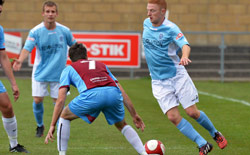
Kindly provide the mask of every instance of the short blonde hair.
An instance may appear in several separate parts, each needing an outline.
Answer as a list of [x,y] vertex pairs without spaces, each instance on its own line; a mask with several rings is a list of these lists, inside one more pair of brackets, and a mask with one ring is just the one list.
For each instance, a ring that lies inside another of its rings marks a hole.
[[165,0],[148,0],[148,3],[157,4],[162,8],[167,9],[167,4]]

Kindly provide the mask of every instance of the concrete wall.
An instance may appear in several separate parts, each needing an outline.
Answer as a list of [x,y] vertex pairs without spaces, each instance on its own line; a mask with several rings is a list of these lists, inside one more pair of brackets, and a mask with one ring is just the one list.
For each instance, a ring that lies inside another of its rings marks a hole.
[[[71,30],[92,31],[142,31],[142,25],[143,21],[147,16],[146,8],[147,0],[53,0],[58,4],[59,10],[58,22],[59,22],[71,28]],[[167,0],[169,12],[169,19],[179,25],[182,31],[234,31],[238,32],[243,31],[245,32],[250,31],[250,0]],[[1,24],[5,29],[9,28],[22,29],[30,29],[42,21],[42,16],[41,16],[43,0],[5,0],[4,11],[0,17]],[[191,44],[196,45],[218,45],[220,42],[220,36],[216,35],[188,35],[186,36]],[[226,43],[232,45],[250,45],[250,35],[226,35]]]

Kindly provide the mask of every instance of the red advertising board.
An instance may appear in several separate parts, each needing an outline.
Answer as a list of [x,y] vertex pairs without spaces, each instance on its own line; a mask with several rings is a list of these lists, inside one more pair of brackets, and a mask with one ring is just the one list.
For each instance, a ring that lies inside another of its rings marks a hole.
[[[140,37],[141,39],[140,33],[104,33],[98,32],[100,33],[94,32],[95,33],[89,32],[73,32],[73,35],[77,42],[82,43],[86,46],[88,53],[88,58],[91,60],[95,60],[100,61],[104,63],[110,67],[123,68],[139,68],[140,66]],[[30,60],[30,64],[34,64],[35,53],[34,50],[31,54]],[[70,60],[68,60],[67,64],[71,64]]]
[[22,40],[21,33],[19,32],[6,32],[4,33],[5,41],[5,49],[8,56],[10,60],[16,58],[18,58],[19,55],[22,47]]

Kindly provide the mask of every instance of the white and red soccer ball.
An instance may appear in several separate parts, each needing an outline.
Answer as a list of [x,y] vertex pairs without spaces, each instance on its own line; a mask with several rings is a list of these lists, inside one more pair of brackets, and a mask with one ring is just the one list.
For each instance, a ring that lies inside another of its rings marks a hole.
[[165,148],[164,144],[160,141],[158,140],[150,140],[146,142],[144,146],[146,151],[149,155],[165,155]]

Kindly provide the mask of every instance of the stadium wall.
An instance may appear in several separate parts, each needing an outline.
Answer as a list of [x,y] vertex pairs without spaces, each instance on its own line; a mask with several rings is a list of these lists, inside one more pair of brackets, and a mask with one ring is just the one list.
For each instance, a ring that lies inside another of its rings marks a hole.
[[[147,17],[146,6],[148,0],[53,0],[58,4],[59,10],[58,22],[70,27],[71,30],[88,31],[134,31],[141,32],[143,20]],[[179,25],[182,31],[214,31],[245,32],[250,31],[250,0],[168,0],[169,19]],[[30,29],[42,21],[41,11],[44,0],[6,0],[4,7],[4,11],[0,17],[1,25],[6,29]],[[209,46],[218,45],[221,39],[219,35],[211,35],[203,34],[197,35],[187,34],[186,36],[192,45],[202,45]],[[226,35],[225,40],[226,44],[235,45],[249,45],[250,35]]]

